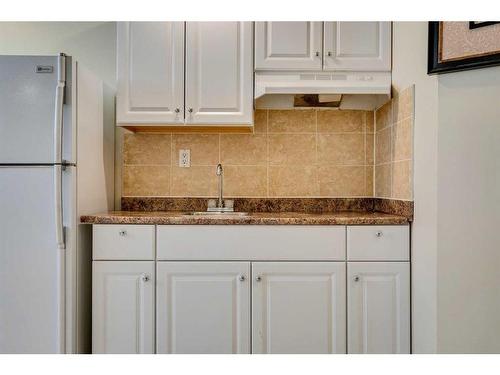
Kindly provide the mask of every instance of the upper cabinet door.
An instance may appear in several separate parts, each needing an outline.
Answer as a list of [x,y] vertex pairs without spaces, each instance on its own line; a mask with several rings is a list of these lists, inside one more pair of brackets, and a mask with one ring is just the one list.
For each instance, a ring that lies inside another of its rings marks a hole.
[[346,353],[346,317],[345,262],[257,262],[252,264],[252,330],[252,353],[309,354]]
[[255,66],[256,70],[321,70],[322,66],[322,22],[255,22]]
[[162,354],[227,354],[236,353],[249,354],[250,344],[250,263],[246,262],[157,262],[157,353]]
[[172,124],[184,122],[184,22],[119,22],[117,26],[117,77],[118,81],[117,98],[117,124]]
[[391,71],[391,22],[325,22],[324,27],[324,70],[357,71]]
[[252,59],[253,35],[252,22],[187,22],[186,27],[186,124],[244,124],[248,125],[253,123],[253,63]]
[[349,262],[348,267],[348,353],[361,354],[405,354],[410,352],[410,287],[409,262]]

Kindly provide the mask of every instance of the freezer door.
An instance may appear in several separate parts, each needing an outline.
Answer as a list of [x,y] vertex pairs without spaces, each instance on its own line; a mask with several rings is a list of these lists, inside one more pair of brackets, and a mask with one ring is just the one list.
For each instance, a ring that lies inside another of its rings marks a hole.
[[54,56],[0,56],[0,164],[31,164],[54,163],[55,142],[54,135],[56,92],[58,80],[58,58]]
[[64,351],[64,250],[58,248],[56,239],[55,200],[55,167],[0,167],[0,353],[58,353]]

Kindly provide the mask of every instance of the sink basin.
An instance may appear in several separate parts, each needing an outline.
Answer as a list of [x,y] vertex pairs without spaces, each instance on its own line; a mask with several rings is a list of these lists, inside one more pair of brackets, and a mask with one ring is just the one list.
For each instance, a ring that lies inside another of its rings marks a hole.
[[206,211],[200,211],[196,212],[189,212],[185,213],[185,215],[194,216],[222,216],[241,217],[247,216],[250,215],[246,212],[232,212]]

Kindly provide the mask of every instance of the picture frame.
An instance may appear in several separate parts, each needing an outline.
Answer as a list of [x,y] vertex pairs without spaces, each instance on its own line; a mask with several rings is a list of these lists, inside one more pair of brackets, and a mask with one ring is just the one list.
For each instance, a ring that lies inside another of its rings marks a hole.
[[[443,35],[443,21],[430,21],[428,27],[428,74],[437,74],[454,72],[500,65],[500,50],[483,51],[474,55],[468,54],[448,59],[443,59],[443,45],[442,41]],[[467,31],[473,33],[478,30],[484,30],[488,27],[499,27],[498,21],[488,21],[482,22],[473,21],[464,23],[467,24]]]

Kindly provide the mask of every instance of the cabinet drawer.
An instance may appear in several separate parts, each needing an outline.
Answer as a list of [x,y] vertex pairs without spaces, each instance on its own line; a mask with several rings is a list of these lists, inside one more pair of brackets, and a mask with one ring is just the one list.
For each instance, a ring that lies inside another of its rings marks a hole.
[[166,225],[157,227],[157,256],[159,260],[303,260],[345,260],[345,226],[269,225],[225,225],[221,226],[193,225]]
[[155,227],[152,225],[93,225],[93,260],[154,260],[155,248]]
[[347,229],[347,252],[348,260],[355,261],[380,261],[384,260],[405,261],[409,260],[409,225],[401,226],[349,226]]

